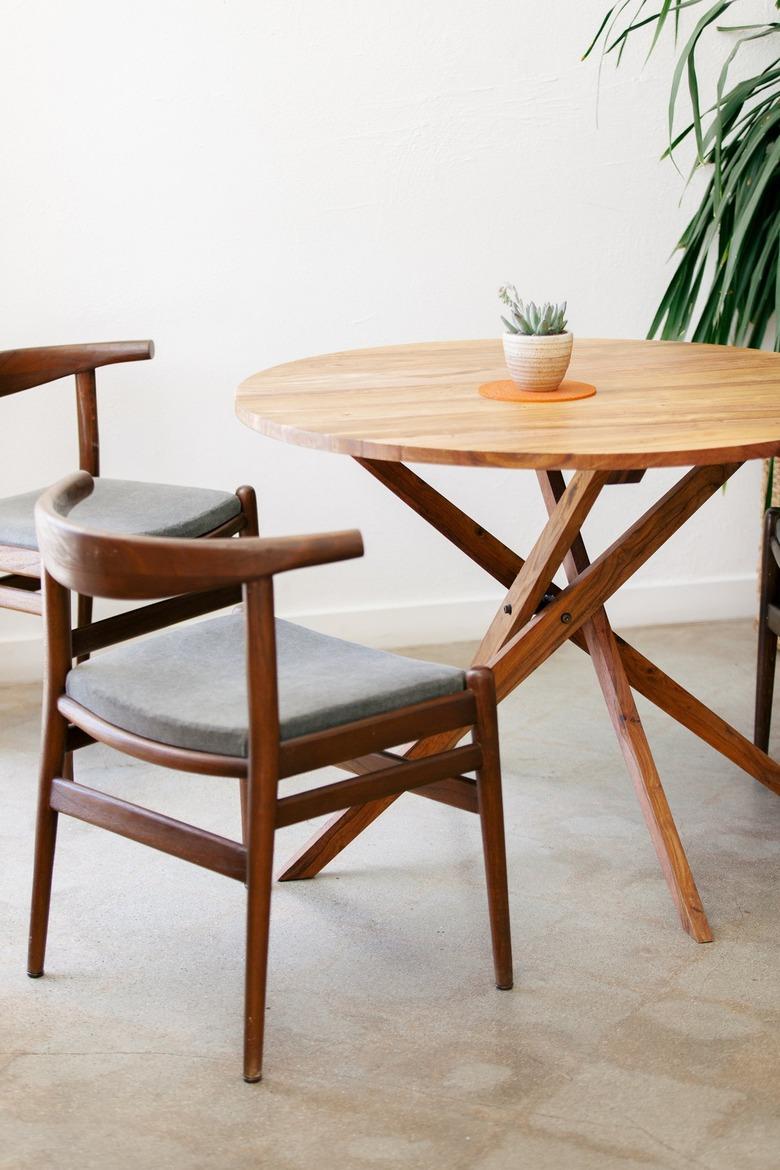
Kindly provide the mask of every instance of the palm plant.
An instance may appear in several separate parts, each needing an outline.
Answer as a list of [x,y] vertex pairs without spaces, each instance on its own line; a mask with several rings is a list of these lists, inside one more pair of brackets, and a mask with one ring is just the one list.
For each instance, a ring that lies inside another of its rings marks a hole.
[[[719,0],[708,5],[685,42],[676,60],[669,100],[669,144],[663,157],[670,157],[685,139],[696,145],[692,173],[705,166],[710,170],[707,188],[677,247],[682,254],[650,327],[649,337],[680,339],[759,347],[766,341],[774,313],[774,327],[770,336],[776,351],[780,349],[780,57],[774,56],[760,71],[738,82],[732,79],[732,66],[745,43],[780,36],[780,20],[756,24],[722,24],[720,19],[745,0]],[[642,28],[654,27],[648,55],[652,53],[665,27],[672,26],[677,39],[682,10],[699,7],[705,0],[657,0],[658,10],[647,15],[647,0],[621,0],[610,7],[584,57],[600,46],[603,57],[613,54],[618,65],[629,40]],[[727,46],[712,102],[702,107],[695,58],[703,36],[712,30],[738,35]],[[685,78],[690,109],[682,130],[675,129]]]

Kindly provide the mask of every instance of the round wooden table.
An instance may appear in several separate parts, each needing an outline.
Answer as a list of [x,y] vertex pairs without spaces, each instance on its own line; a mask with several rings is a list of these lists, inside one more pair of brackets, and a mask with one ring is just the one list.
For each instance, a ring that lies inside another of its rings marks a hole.
[[[780,454],[780,354],[684,343],[577,339],[568,377],[596,385],[596,397],[571,402],[505,403],[480,397],[479,385],[506,377],[500,341],[440,342],[329,354],[281,365],[249,377],[237,391],[236,410],[243,422],[267,436],[298,445],[350,455],[508,590],[474,659],[493,668],[499,698],[505,697],[568,639],[589,653],[661,864],[685,929],[699,942],[713,937],[634,702],[632,689],[638,691],[779,795],[780,766],[612,631],[603,605],[746,460]],[[549,518],[525,561],[404,465],[404,461],[535,469]],[[647,469],[664,465],[693,468],[591,563],[581,537],[581,525],[606,486],[639,480]],[[397,798],[392,797],[341,812],[288,864],[282,879],[312,877]],[[473,790],[464,779],[445,782],[423,795],[465,808],[475,808]],[[443,749],[447,736],[415,743],[409,754],[419,757]],[[384,766],[380,756],[349,763],[358,772]],[[563,564],[569,584],[560,590],[552,579]],[[575,470],[567,482],[561,469]]]

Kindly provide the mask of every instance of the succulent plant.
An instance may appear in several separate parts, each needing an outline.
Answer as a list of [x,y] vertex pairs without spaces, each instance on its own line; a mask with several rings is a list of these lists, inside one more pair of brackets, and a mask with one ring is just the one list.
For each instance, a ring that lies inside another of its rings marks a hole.
[[557,305],[548,302],[538,306],[532,301],[525,303],[519,299],[515,285],[504,285],[499,290],[499,299],[510,310],[511,320],[502,315],[501,319],[508,332],[512,334],[535,335],[540,336],[565,334],[567,326],[566,315],[567,301]]

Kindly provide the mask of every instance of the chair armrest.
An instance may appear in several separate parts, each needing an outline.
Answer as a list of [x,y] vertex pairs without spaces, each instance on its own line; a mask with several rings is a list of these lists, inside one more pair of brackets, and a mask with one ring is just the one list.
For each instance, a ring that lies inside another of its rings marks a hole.
[[154,343],[150,340],[131,340],[19,349],[0,352],[0,397],[110,364],[151,359],[154,355]]
[[[358,529],[333,532],[277,537],[246,537],[241,539],[241,562],[250,573],[249,579],[261,576],[270,576],[287,571],[362,557],[364,550],[362,535]],[[228,546],[227,551],[235,558],[235,540],[210,540],[210,546],[217,543]]]

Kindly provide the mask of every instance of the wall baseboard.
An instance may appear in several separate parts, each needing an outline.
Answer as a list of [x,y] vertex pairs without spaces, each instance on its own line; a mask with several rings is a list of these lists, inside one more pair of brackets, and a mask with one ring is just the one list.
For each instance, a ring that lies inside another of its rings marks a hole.
[[[325,633],[384,649],[479,640],[500,602],[500,594],[491,596],[439,602],[424,602],[399,606],[313,612],[279,613],[284,617]],[[627,586],[612,599],[607,608],[616,628],[745,619],[755,616],[757,600],[755,575],[639,583]],[[43,647],[42,636],[0,638],[0,685],[39,681],[42,675]]]
[[[322,632],[358,641],[384,649],[461,641],[478,641],[495,613],[502,595],[447,602],[415,604],[384,608],[284,615]],[[757,587],[754,574],[736,577],[640,583],[626,586],[608,604],[610,619],[617,629],[646,626],[747,619],[756,615]]]

